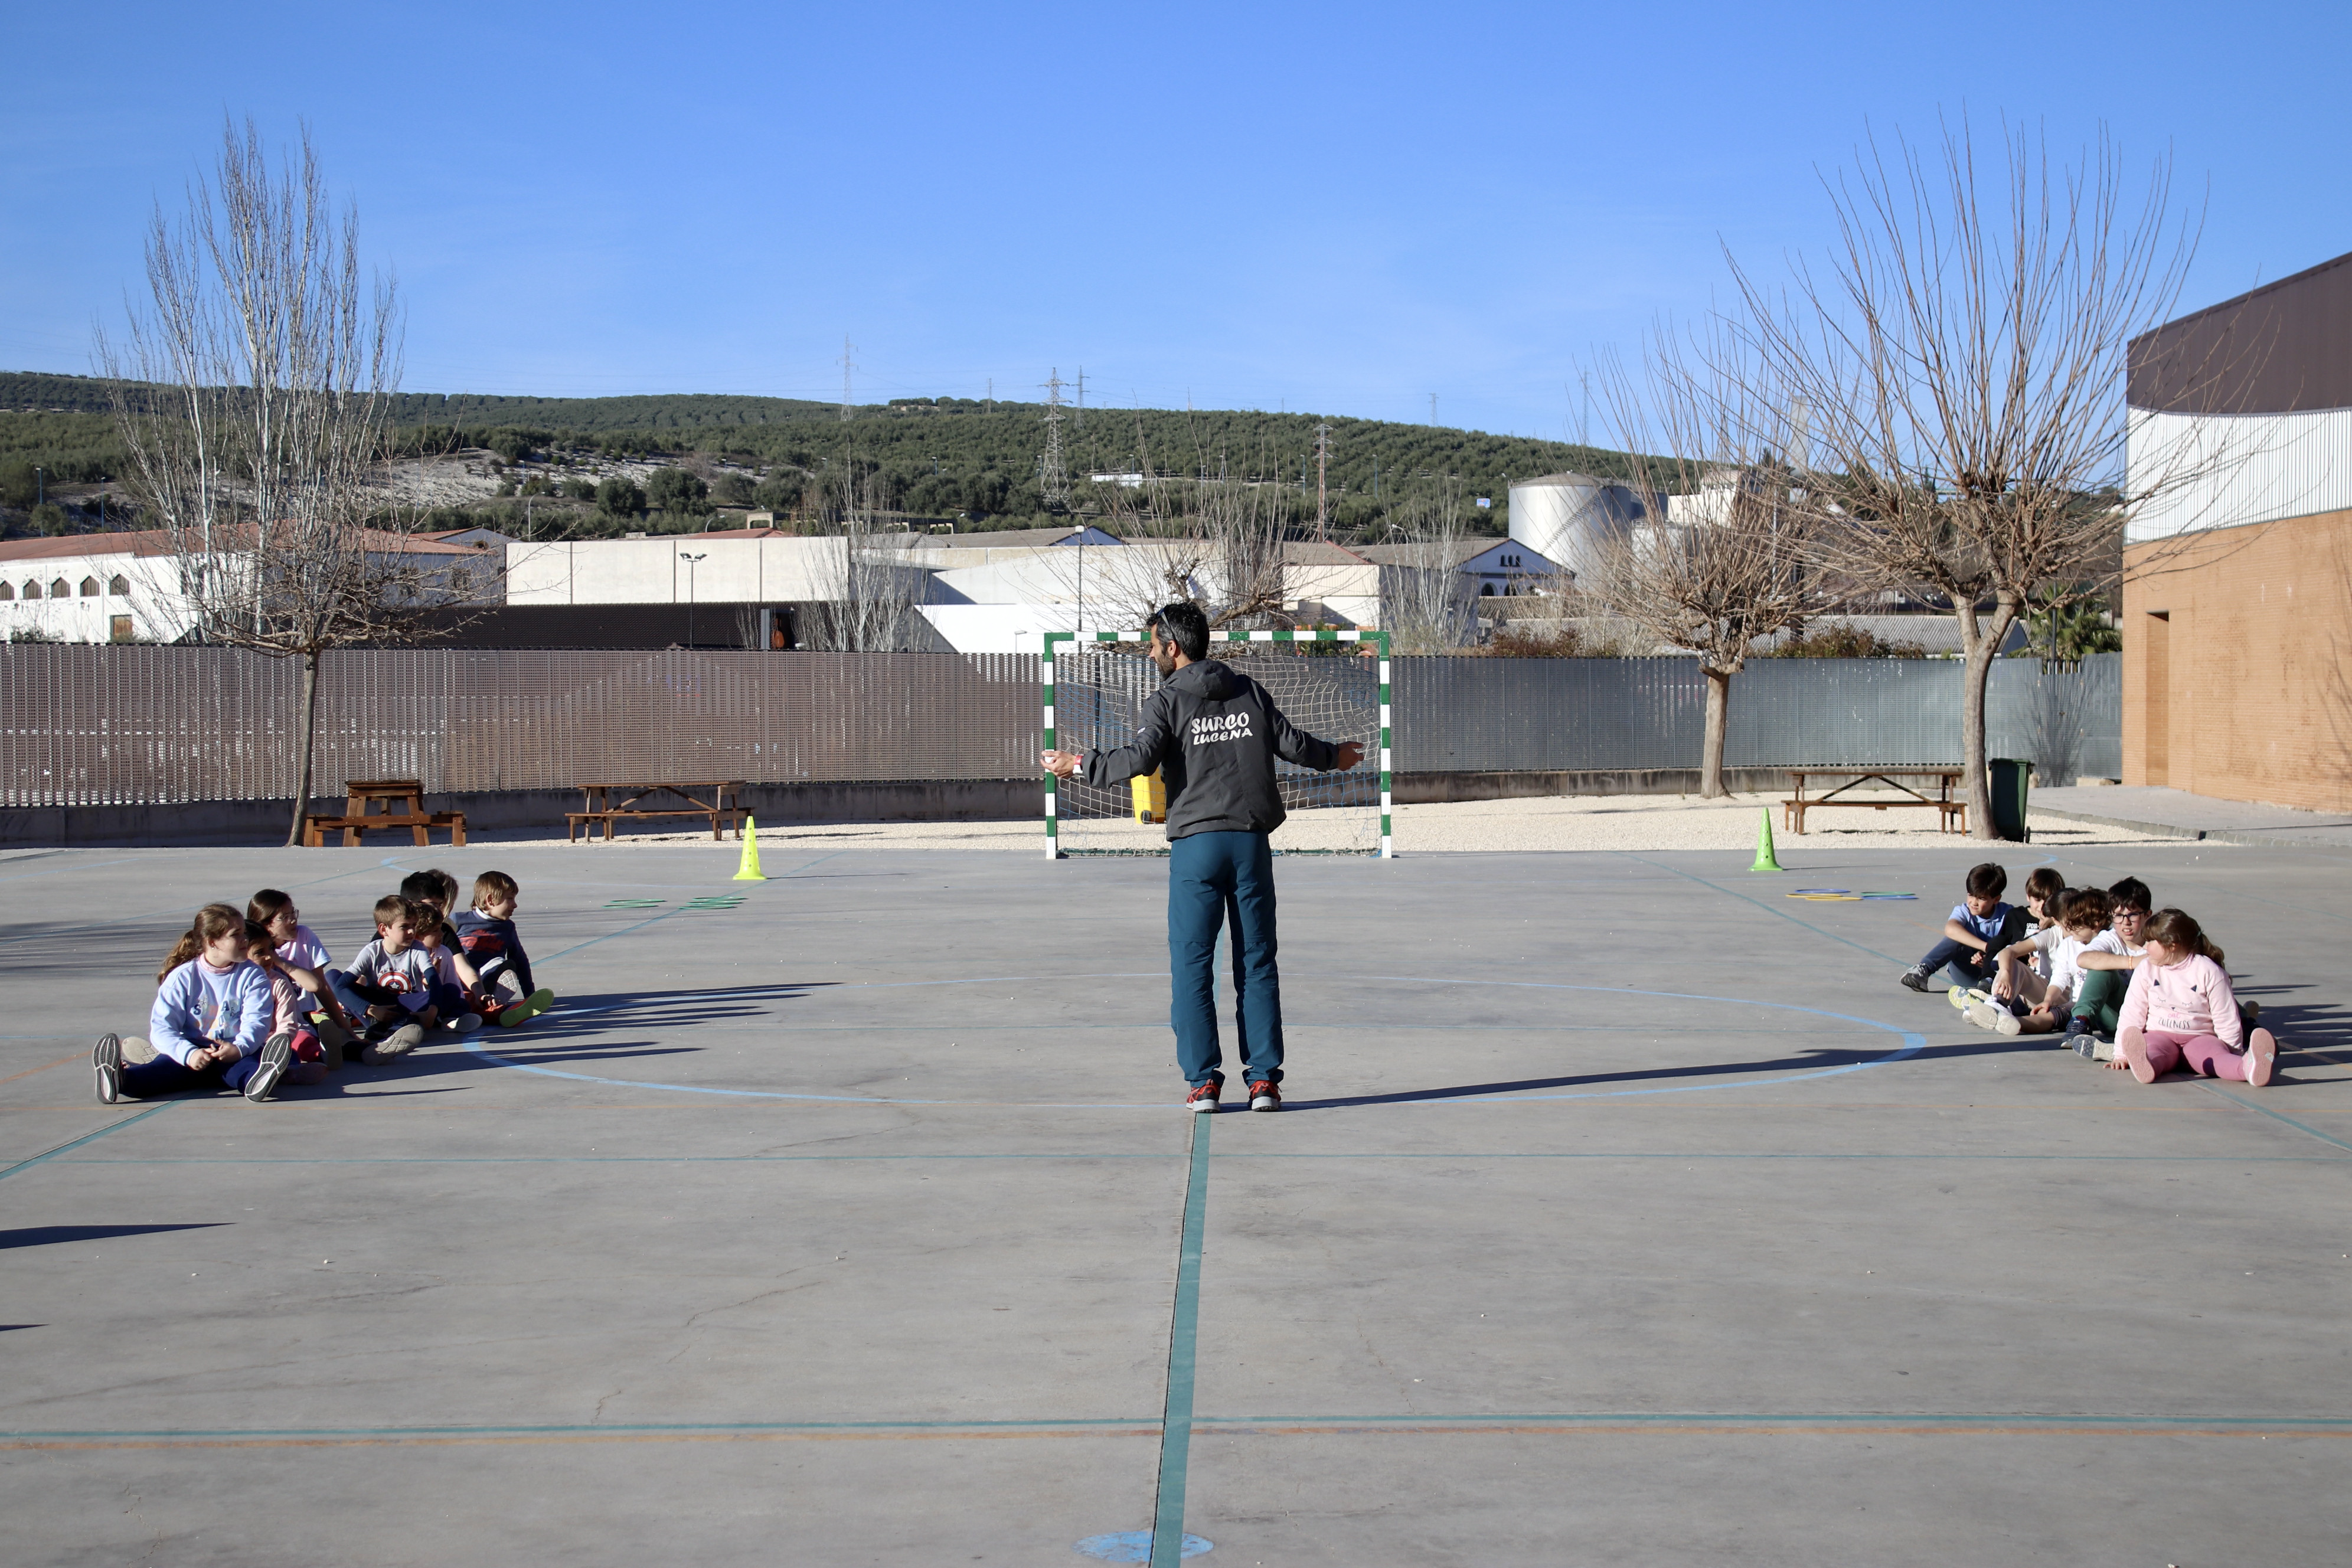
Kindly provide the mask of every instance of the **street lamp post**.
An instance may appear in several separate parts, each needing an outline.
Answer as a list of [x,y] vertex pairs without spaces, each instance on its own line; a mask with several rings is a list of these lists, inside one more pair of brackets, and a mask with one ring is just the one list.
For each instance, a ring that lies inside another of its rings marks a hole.
[[707,552],[680,552],[680,559],[688,563],[689,574],[689,607],[688,648],[696,646],[695,624],[696,616],[696,567],[700,561],[707,558]]

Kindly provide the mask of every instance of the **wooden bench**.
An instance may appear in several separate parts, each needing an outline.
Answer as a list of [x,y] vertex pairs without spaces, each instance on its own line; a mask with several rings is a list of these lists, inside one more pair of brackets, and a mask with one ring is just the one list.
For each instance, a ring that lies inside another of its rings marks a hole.
[[[567,813],[567,842],[576,842],[583,826],[592,843],[601,825],[607,842],[614,838],[618,821],[684,816],[708,818],[714,841],[721,841],[727,829],[740,838],[744,813],[739,803],[742,784],[736,781],[688,782],[583,785],[584,810]],[[683,805],[639,805],[649,797],[676,796]],[[697,797],[698,790],[712,797],[707,800]]]
[[344,847],[358,847],[367,830],[410,829],[415,846],[423,847],[430,844],[429,829],[447,830],[452,847],[467,846],[465,814],[453,812],[418,815],[305,816],[304,841],[306,847],[323,847],[325,833],[339,830],[344,834]]
[[346,782],[346,811],[340,816],[305,814],[302,838],[305,847],[323,847],[326,832],[341,831],[344,847],[358,847],[368,830],[404,829],[411,832],[415,847],[429,846],[429,830],[438,828],[450,832],[452,847],[466,846],[464,815],[457,812],[428,814],[424,810],[422,783],[415,780],[371,780]]
[[[1865,808],[1880,811],[1903,808],[1934,809],[1937,814],[1937,831],[1966,834],[1968,805],[1964,799],[1955,799],[1953,791],[1964,775],[1961,768],[1943,766],[1790,768],[1792,796],[1782,799],[1784,827],[1800,835],[1805,833],[1806,812],[1822,807]],[[1901,798],[1846,797],[1846,792],[1875,783],[1897,793]],[[1846,781],[1822,795],[1807,796],[1808,780],[1843,779]],[[1931,795],[1901,781],[1914,779],[1933,783],[1937,792]]]

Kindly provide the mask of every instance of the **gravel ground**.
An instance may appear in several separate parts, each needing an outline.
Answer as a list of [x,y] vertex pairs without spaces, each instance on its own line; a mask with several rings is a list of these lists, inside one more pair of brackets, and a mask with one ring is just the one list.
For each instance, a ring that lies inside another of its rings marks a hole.
[[[1969,841],[1926,826],[1926,813],[1833,811],[1813,814],[1802,837],[1782,831],[1776,797],[1745,795],[1717,803],[1690,798],[1617,795],[1538,798],[1399,805],[1392,830],[1398,853],[1605,850],[1664,851],[1753,847],[1761,811],[1769,810],[1780,844],[1900,847],[1957,847]],[[856,848],[973,849],[1044,854],[1042,824],[1026,822],[903,822],[760,827],[757,835],[762,852]],[[1276,847],[1294,849],[1332,848],[1361,841],[1367,813],[1333,811],[1300,814],[1276,836]],[[2029,815],[2034,842],[2055,847],[2167,841],[2141,832]],[[1160,830],[1125,822],[1065,823],[1065,846],[1147,849],[1164,843]],[[613,847],[709,843],[705,833],[626,835]]]

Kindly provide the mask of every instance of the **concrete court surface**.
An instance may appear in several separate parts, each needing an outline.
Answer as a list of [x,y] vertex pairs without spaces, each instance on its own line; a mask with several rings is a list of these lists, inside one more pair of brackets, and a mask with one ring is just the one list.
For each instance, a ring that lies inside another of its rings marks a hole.
[[[2133,1082],[2043,1047],[1984,1034],[1893,979],[1929,942],[1979,846],[1870,851],[1782,843],[1790,875],[1751,876],[1745,854],[1475,855],[1281,861],[1291,1107],[1279,1116],[1182,1114],[1165,1016],[1162,861],[862,851],[768,858],[768,883],[732,883],[733,848],[65,851],[0,858],[9,915],[0,931],[0,1503],[12,1564],[1064,1564],[1081,1538],[1175,1525],[1214,1544],[1207,1564],[2338,1564],[2352,1554],[2352,1100],[2342,963],[2352,906],[2345,856],[2238,847],[2001,847],[2013,881],[2049,856],[2083,883],[2135,872],[2202,918],[2291,1047],[2273,1088]],[[402,869],[516,874],[525,935],[561,1007],[532,1025],[255,1105],[227,1096],[97,1107],[84,1056],[99,1028],[142,1032],[153,967],[196,903],[278,884],[344,959]],[[1918,902],[1797,902],[1790,888],[1916,890]]]

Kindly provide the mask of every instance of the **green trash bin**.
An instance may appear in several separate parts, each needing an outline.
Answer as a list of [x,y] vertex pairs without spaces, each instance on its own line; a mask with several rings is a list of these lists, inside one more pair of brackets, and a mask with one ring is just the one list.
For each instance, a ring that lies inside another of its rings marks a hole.
[[2012,842],[2030,842],[2030,831],[2027,825],[2027,806],[2032,761],[1998,757],[1989,763],[1989,787],[1991,821],[1997,837]]

